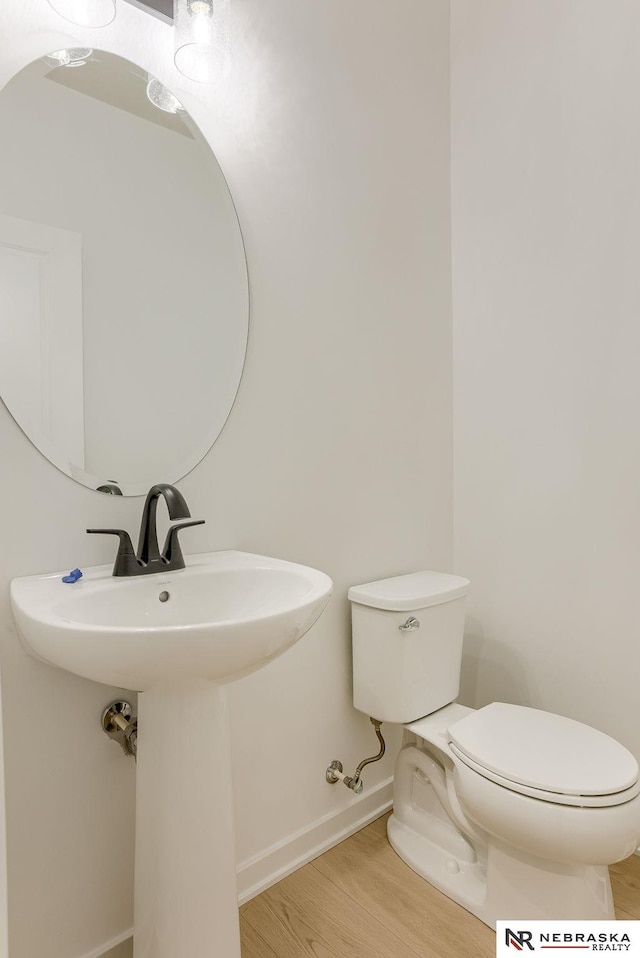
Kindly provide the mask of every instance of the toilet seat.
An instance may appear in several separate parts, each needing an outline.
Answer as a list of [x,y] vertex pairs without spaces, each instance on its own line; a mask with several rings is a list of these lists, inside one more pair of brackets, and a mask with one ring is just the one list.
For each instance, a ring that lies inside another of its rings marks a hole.
[[452,743],[450,747],[452,753],[465,765],[487,779],[507,789],[507,790],[548,802],[577,807],[608,807],[626,803],[640,794],[640,779],[632,786],[617,793],[598,795],[569,795],[536,788],[519,783],[502,777],[490,771],[474,762],[458,750]]
[[535,709],[502,703],[493,703],[451,724],[447,731],[447,737],[452,754],[473,771],[511,791],[548,802],[583,807],[609,807],[630,801],[640,793],[640,771],[633,755],[618,742],[595,729],[565,717]]

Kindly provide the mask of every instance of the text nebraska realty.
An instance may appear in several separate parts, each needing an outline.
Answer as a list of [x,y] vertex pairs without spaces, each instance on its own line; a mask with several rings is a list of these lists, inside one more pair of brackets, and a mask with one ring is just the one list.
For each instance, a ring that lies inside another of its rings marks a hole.
[[[556,948],[571,949],[589,949],[595,951],[618,952],[624,952],[629,950],[631,946],[630,936],[624,932],[576,933],[562,932],[546,933],[540,932],[538,936],[538,948],[551,950]],[[529,931],[520,931],[514,932],[507,927],[506,932],[506,944],[522,951],[526,949],[536,950],[536,946],[532,943],[533,933]]]

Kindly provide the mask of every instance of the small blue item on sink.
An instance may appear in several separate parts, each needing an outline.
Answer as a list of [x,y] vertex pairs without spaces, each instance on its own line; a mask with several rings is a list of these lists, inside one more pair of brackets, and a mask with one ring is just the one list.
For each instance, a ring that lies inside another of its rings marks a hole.
[[64,583],[74,583],[78,581],[82,577],[83,573],[80,569],[76,568],[69,573],[70,574],[61,578]]

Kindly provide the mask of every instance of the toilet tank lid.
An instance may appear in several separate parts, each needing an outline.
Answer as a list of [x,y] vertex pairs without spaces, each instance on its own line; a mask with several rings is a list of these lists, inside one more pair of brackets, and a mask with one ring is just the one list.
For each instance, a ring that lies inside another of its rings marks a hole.
[[431,571],[420,571],[354,586],[349,589],[348,597],[351,602],[378,609],[392,611],[413,611],[446,602],[466,596],[470,588],[470,580],[459,576]]

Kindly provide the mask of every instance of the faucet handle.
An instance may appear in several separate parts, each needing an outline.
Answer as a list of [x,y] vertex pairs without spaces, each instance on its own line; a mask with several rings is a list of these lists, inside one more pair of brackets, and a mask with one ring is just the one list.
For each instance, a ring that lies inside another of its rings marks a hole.
[[124,530],[116,529],[86,529],[87,534],[107,534],[118,535],[120,542],[119,551],[128,554],[134,554],[133,549],[133,545],[129,533]]
[[168,530],[162,552],[162,560],[164,563],[171,564],[172,568],[176,569],[185,568],[185,563],[178,537],[180,531],[188,527],[204,524],[206,520],[192,520],[174,525]]
[[113,576],[123,576],[132,574],[130,570],[132,565],[138,566],[139,564],[135,554],[132,542],[129,534],[125,530],[115,529],[86,529],[87,534],[100,534],[117,535],[119,538],[119,545],[113,571]]

